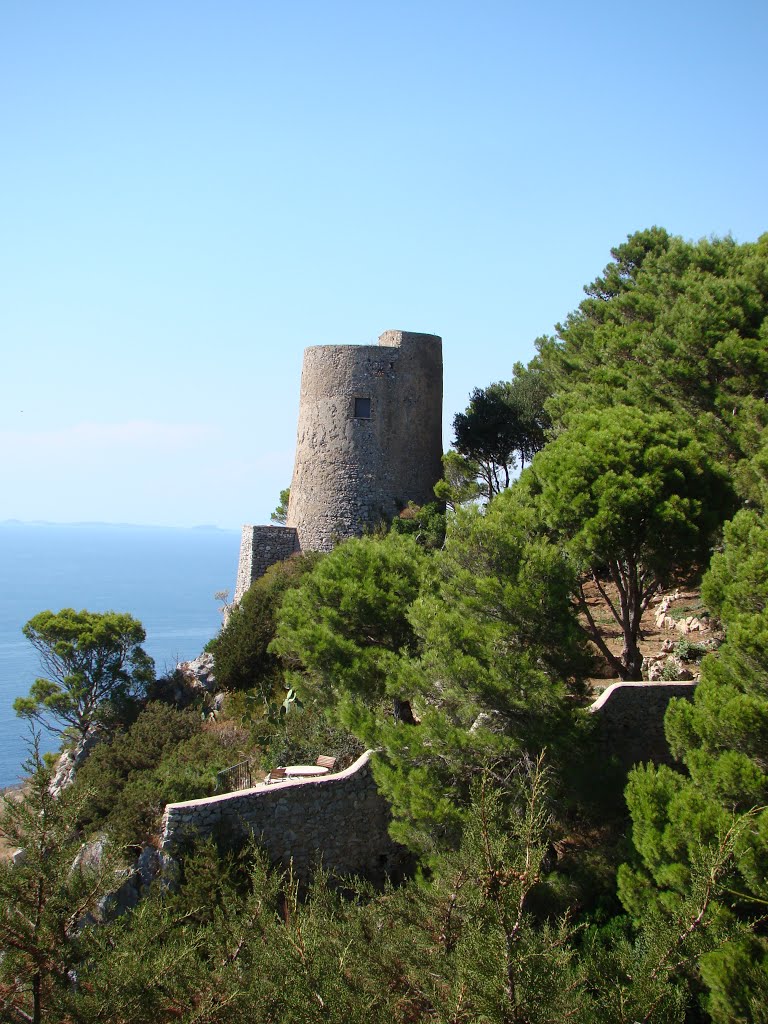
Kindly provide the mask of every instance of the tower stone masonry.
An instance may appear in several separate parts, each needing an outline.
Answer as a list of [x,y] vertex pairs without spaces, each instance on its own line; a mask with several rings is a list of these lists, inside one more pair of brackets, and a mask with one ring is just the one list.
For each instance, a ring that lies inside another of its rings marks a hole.
[[383,332],[376,346],[314,346],[304,350],[296,449],[286,526],[282,528],[244,526],[235,599],[237,603],[250,585],[271,564],[295,551],[329,551],[338,541],[359,535],[382,521],[389,521],[411,501],[421,505],[434,500],[433,487],[442,475],[442,344],[439,336],[399,331]]

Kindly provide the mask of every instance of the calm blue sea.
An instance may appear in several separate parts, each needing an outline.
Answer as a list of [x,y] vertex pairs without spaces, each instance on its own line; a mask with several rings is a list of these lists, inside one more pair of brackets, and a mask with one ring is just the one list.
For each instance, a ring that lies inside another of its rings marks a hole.
[[[212,597],[217,590],[234,590],[240,533],[209,528],[181,529],[93,524],[71,525],[27,524],[0,522],[0,787],[17,782],[22,761],[26,755],[25,737],[29,728],[11,710],[14,698],[26,694],[40,671],[37,656],[20,629],[37,611],[67,607],[92,611],[127,611],[143,623],[148,637],[144,648],[155,659],[157,673],[196,656],[220,627],[219,603]],[[46,749],[54,749],[58,744],[49,736]]]

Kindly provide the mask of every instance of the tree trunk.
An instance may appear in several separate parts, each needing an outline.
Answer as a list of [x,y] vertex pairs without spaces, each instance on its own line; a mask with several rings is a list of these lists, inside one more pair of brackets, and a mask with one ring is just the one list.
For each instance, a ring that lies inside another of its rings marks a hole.
[[34,1024],[41,1024],[42,1016],[41,981],[41,975],[38,970],[34,975],[32,981],[33,1009],[32,1019]]
[[609,574],[616,588],[618,602],[614,602],[600,580],[596,571],[591,572],[592,578],[605,605],[610,611],[622,634],[623,646],[620,658],[613,654],[604,639],[590,611],[582,583],[579,584],[579,605],[588,622],[588,633],[622,681],[639,681],[642,677],[641,671],[643,659],[637,643],[640,632],[640,621],[645,606],[636,565],[631,562],[612,561],[608,563]]
[[620,598],[622,626],[624,637],[621,661],[624,672],[621,677],[625,681],[641,681],[643,658],[638,646],[638,641],[643,610],[642,589],[639,577],[639,568],[633,557],[629,556],[625,562],[617,563],[614,571]]
[[622,677],[623,681],[642,681],[642,671],[643,657],[638,647],[636,640],[636,636],[627,636],[625,635],[621,658],[622,670],[623,668]]

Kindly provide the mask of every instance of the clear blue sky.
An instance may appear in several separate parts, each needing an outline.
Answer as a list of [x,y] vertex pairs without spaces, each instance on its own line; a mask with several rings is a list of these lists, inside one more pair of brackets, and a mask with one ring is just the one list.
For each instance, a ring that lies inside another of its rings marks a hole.
[[181,525],[265,522],[291,477],[302,350],[312,344],[373,342],[387,328],[439,333],[444,339],[446,448],[452,419],[474,386],[509,377],[513,361],[530,359],[534,341],[568,313],[626,235],[655,223],[687,238],[730,233],[741,243],[768,231],[768,4],[763,0],[659,3],[492,2],[185,0],[121,3],[6,0],[0,6],[0,372],[0,519],[95,520]]

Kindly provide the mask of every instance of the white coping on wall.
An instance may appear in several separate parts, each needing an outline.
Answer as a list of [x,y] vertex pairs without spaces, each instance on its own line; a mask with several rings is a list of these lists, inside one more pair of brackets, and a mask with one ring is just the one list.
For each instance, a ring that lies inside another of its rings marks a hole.
[[370,759],[372,751],[368,750],[361,755],[351,766],[340,772],[315,777],[288,779],[272,783],[260,783],[253,787],[232,791],[214,796],[205,797],[178,803],[170,803],[166,805],[166,815],[178,809],[192,808],[202,806],[210,806],[244,796],[310,785],[320,785],[336,782],[350,777],[360,770]]
[[692,689],[698,685],[696,681],[664,681],[646,682],[642,681],[630,682],[616,682],[607,687],[599,697],[586,709],[590,714],[600,710],[610,699],[613,693],[621,689],[636,688],[641,688],[647,691],[657,689],[672,687]]

